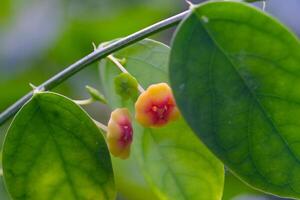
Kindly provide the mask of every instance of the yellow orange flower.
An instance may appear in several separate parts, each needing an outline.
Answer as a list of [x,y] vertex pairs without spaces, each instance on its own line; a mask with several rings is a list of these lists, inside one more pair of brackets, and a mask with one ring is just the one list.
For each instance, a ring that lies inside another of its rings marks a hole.
[[165,83],[160,83],[158,84],[154,84],[149,86],[146,91],[141,94],[137,100],[135,104],[135,110],[136,112],[135,117],[137,121],[146,127],[160,127],[167,124],[169,122],[177,119],[179,115],[179,111],[177,107],[170,87]]
[[111,114],[110,121],[109,119],[107,130],[107,141],[108,147],[112,155],[113,155],[122,159],[125,159],[129,157],[130,153],[130,147],[132,142],[133,136],[133,131],[130,114],[127,108],[119,108],[114,110]]

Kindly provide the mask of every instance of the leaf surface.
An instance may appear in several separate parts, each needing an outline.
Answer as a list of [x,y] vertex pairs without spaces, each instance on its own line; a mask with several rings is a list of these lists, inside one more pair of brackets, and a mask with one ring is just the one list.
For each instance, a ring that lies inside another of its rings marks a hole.
[[101,133],[89,116],[78,106],[71,100],[63,96],[54,93],[46,92],[35,94],[33,98],[18,112],[9,129],[6,136],[3,149],[3,166],[5,181],[9,192],[14,199],[28,199],[32,200],[51,199],[98,199],[109,200],[115,198],[113,175],[110,157],[106,144]]
[[171,84],[178,105],[188,123],[206,145],[236,174],[243,180],[257,188],[277,195],[291,197],[300,197],[300,97],[300,44],[298,39],[281,24],[266,14],[246,3],[230,2],[211,2],[193,8],[192,12],[179,27],[173,42],[169,65]]

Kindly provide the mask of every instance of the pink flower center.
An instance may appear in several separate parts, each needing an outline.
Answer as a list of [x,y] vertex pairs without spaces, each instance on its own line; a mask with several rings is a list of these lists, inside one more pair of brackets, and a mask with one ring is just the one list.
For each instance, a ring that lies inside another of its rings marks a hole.
[[121,129],[121,136],[119,140],[120,145],[125,146],[126,146],[132,142],[133,131],[132,126],[130,122],[126,120],[126,121],[123,122],[119,124],[119,125]]
[[148,112],[151,116],[151,118],[154,124],[164,124],[168,122],[169,118],[169,116],[171,112],[175,106],[170,99],[171,98],[165,98],[167,99],[161,102],[153,102],[148,111]]

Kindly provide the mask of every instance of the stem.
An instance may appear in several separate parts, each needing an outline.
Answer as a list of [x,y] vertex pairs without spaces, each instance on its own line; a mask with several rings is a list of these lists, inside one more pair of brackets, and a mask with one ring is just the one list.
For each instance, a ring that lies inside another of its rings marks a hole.
[[[171,17],[154,24],[130,35],[114,42],[102,48],[96,50],[84,57],[72,64],[37,87],[37,89],[51,90],[52,89],[76,73],[83,69],[90,64],[94,62],[111,54],[112,53],[129,45],[145,38],[148,36],[173,26],[179,23],[189,12],[189,10],[183,12]],[[33,92],[31,91],[5,110],[0,115],[0,125],[6,121],[18,111],[32,96]]]
[[262,1],[262,10],[265,11],[266,9],[266,1],[264,1],[266,0]]
[[82,100],[73,100],[76,104],[81,105],[88,105],[94,102],[94,99],[90,98]]
[[[130,74],[125,68],[118,60],[119,59],[116,59],[113,55],[110,55],[106,57],[111,60],[120,70],[124,73]],[[138,83],[138,89],[140,93],[143,93],[145,91],[143,87]]]
[[93,119],[93,121],[97,126],[98,128],[102,129],[105,133],[106,135],[107,131],[107,126],[106,126],[103,124]]
[[113,55],[110,55],[106,57],[109,58],[122,72],[126,73],[130,74],[129,73],[125,68]]

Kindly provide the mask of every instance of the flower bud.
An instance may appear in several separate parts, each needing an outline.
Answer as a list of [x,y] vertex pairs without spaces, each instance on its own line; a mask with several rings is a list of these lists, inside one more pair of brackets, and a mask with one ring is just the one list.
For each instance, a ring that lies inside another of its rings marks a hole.
[[116,76],[114,80],[115,92],[125,100],[127,100],[131,98],[135,100],[137,98],[138,94],[138,83],[136,79],[134,77],[127,73],[122,73],[117,76]]
[[177,107],[170,87],[165,83],[160,83],[158,84],[154,84],[149,86],[146,91],[141,94],[137,100],[135,104],[135,108],[136,112],[135,117],[137,121],[146,127],[160,127],[166,125],[167,123],[176,119],[179,117],[179,111]]
[[108,147],[112,155],[113,155],[122,159],[125,159],[129,157],[130,153],[130,147],[132,142],[133,136],[133,131],[130,114],[127,108],[119,108],[114,110],[111,114],[110,121],[109,119],[107,130],[107,141]]

